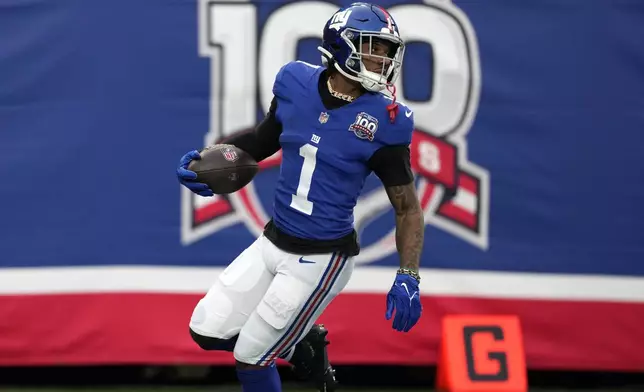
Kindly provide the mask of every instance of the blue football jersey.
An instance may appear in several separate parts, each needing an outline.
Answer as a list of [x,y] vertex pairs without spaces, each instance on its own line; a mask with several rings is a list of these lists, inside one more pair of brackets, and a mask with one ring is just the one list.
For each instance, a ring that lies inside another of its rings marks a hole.
[[277,227],[288,234],[301,238],[316,240],[333,240],[349,234],[353,229],[353,211],[370,170],[368,160],[378,149],[388,145],[410,145],[413,126],[413,113],[401,103],[396,122],[391,123],[386,107],[392,99],[380,93],[366,93],[347,105],[331,110],[326,109],[318,90],[318,81],[324,68],[298,61],[286,64],[277,74],[273,89],[277,102],[276,116],[283,126],[280,141],[282,152],[282,161],[275,193],[273,219]]

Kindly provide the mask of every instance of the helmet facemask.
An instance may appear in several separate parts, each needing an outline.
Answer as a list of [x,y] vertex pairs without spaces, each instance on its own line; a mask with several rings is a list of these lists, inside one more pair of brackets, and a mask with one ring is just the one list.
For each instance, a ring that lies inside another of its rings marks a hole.
[[[344,65],[349,72],[343,70],[337,62],[334,67],[347,78],[357,81],[368,91],[377,92],[382,90],[388,86],[394,84],[400,72],[404,51],[404,42],[396,35],[391,33],[363,31],[347,28],[341,33],[341,37],[352,50]],[[387,49],[386,54],[374,53],[378,51],[382,53],[383,48]]]

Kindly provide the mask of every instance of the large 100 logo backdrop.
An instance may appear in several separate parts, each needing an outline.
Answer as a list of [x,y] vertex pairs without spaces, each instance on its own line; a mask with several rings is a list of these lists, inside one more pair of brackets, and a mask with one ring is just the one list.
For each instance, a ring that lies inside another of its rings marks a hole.
[[[417,174],[417,187],[427,223],[443,230],[482,250],[488,247],[489,173],[467,159],[467,136],[477,111],[481,79],[479,56],[475,34],[466,15],[449,2],[427,2],[422,4],[401,4],[389,8],[408,44],[403,70],[397,85],[400,98],[414,110],[417,128],[412,143],[413,168]],[[261,3],[237,3],[201,1],[199,11],[199,45],[201,55],[211,58],[211,84],[210,129],[204,139],[206,146],[254,126],[267,109],[272,97],[273,80],[281,66],[290,61],[303,60],[319,65],[321,59],[316,49],[320,43],[322,27],[339,6],[329,2]],[[280,159],[279,153],[262,163],[263,172],[245,189],[228,197],[205,199],[183,191],[182,240],[186,245],[241,221],[254,236],[260,234],[271,213],[272,196]],[[359,264],[380,261],[395,253],[394,218],[387,196],[376,177],[371,175],[353,215],[363,248],[356,260]]]

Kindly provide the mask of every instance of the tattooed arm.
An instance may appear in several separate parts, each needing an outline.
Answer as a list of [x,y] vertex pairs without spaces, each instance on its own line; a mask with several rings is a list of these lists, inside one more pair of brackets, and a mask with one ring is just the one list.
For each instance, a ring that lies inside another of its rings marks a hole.
[[424,236],[424,219],[422,210],[416,193],[415,184],[412,182],[406,185],[391,186],[386,188],[387,194],[394,208],[396,216],[396,244],[400,259],[400,264],[401,268],[407,268],[417,272],[419,268],[420,258],[423,246]]
[[422,211],[416,194],[414,182],[408,184],[386,187],[387,193],[396,213],[396,244],[400,259],[401,270],[397,273],[394,283],[387,296],[387,309],[384,317],[389,321],[394,316],[392,328],[398,331],[407,332],[419,321],[422,313],[422,307],[419,288],[420,278],[418,273],[420,257],[423,245],[424,233],[424,220]]
[[375,152],[369,161],[369,166],[384,184],[387,194],[396,214],[396,241],[401,263],[401,268],[407,268],[417,272],[419,267],[419,260],[423,245],[424,233],[424,220],[423,213],[420,207],[414,183],[414,177],[411,170],[410,157],[410,150],[408,145],[390,145],[382,148]]
[[387,307],[385,318],[389,320],[394,317],[392,327],[398,331],[407,332],[419,321],[422,311],[419,290],[420,277],[418,272],[424,237],[424,221],[423,212],[420,206],[416,192],[413,174],[411,170],[409,144],[382,147],[370,158],[369,165],[383,182],[389,199],[395,211],[396,217],[396,244],[400,259],[401,269],[407,269],[397,274],[393,285],[387,296]]

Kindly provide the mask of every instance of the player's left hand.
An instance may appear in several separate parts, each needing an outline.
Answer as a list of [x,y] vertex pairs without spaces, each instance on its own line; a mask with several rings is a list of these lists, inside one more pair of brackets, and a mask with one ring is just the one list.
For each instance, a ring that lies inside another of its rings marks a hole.
[[177,176],[181,184],[191,190],[192,192],[205,197],[214,195],[214,194],[207,184],[196,182],[197,174],[189,169],[188,171],[188,166],[192,160],[202,159],[198,151],[194,150],[185,154],[180,160],[177,170]]
[[392,326],[396,331],[407,332],[418,322],[422,312],[422,308],[417,280],[412,276],[405,274],[397,274],[393,285],[387,296],[387,304],[386,319],[390,320],[393,315],[395,310],[395,315]]

